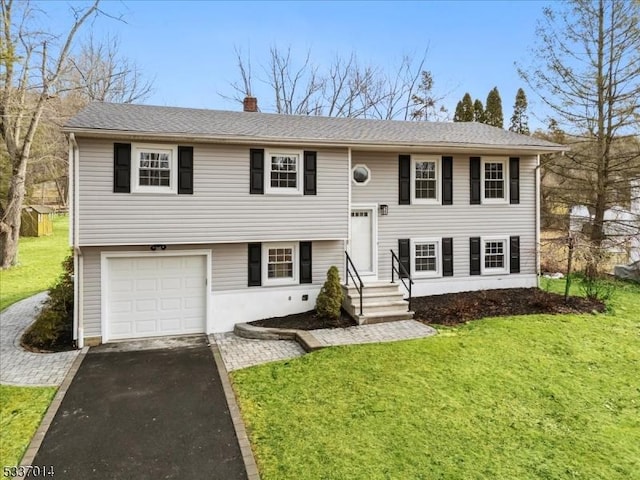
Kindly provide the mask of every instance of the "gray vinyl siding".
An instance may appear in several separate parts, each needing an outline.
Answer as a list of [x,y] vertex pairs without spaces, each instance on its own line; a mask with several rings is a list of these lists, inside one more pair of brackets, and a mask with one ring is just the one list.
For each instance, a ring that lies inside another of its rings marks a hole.
[[378,279],[391,278],[391,249],[398,253],[398,239],[407,238],[414,239],[424,237],[453,237],[454,263],[454,277],[469,277],[469,237],[480,236],[520,236],[521,274],[535,273],[535,176],[536,156],[520,156],[520,204],[492,204],[470,205],[469,170],[469,156],[453,155],[453,205],[398,205],[398,154],[386,153],[354,152],[352,156],[352,165],[365,164],[371,169],[371,179],[366,186],[352,185],[352,203],[369,203],[386,204],[390,207],[387,216],[378,215]]
[[[248,289],[247,282],[247,244],[236,244],[183,245],[178,247],[169,247],[173,250],[211,250],[212,272],[211,291],[215,292]],[[84,293],[83,301],[84,337],[101,337],[101,252],[149,251],[147,247],[135,246],[125,246],[121,247],[83,247],[83,285]],[[313,260],[313,285],[322,285],[326,278],[326,273],[330,266],[337,265],[342,272],[342,264],[344,260],[344,241],[313,241],[312,246]],[[276,287],[250,287],[254,288],[278,288]],[[216,312],[212,312],[215,319]]]
[[[348,234],[348,155],[346,149],[317,149],[317,195],[250,195],[249,190],[249,147],[206,144],[194,144],[194,195],[134,193],[113,193],[113,141],[79,138],[80,172],[80,229],[80,245],[217,243],[289,240],[346,239]],[[178,142],[182,145],[193,145],[185,142]],[[259,144],[251,147],[262,148]]]

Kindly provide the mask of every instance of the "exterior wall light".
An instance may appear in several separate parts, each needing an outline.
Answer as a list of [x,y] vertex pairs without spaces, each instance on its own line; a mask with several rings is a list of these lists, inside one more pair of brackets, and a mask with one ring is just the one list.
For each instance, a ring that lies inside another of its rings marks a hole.
[[384,216],[388,215],[388,205],[386,204],[381,204],[379,207],[380,213],[383,217]]

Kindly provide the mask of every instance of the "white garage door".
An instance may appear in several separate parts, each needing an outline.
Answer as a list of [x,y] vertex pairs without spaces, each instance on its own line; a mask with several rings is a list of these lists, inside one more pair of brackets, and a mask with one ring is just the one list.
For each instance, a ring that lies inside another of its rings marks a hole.
[[184,334],[203,333],[206,328],[206,256],[202,255],[178,256],[162,256],[125,258],[115,257],[107,258],[107,330],[106,335],[108,340]]

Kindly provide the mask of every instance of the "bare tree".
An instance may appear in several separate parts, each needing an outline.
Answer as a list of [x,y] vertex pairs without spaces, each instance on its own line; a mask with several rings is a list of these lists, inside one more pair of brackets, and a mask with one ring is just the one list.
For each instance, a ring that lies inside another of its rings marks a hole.
[[[301,62],[296,62],[290,48],[283,50],[277,47],[271,47],[266,65],[262,65],[262,77],[257,79],[268,86],[273,98],[272,108],[277,113],[287,114],[390,119],[435,119],[445,110],[438,110],[437,103],[442,99],[431,94],[433,83],[431,73],[423,69],[427,52],[417,62],[409,55],[403,56],[398,66],[390,73],[377,66],[361,64],[355,54],[345,57],[337,55],[325,69],[312,62],[311,52],[307,51]],[[240,80],[230,83],[234,93],[231,97],[222,95],[241,103],[244,97],[254,95],[251,60],[250,56],[244,57],[237,47],[235,51]],[[428,105],[417,106],[420,101],[429,101]],[[420,108],[421,116],[414,115],[416,108]],[[431,79],[429,85],[424,82],[425,78]]]
[[147,80],[136,64],[120,54],[120,47],[118,38],[109,38],[103,42],[96,42],[92,34],[86,43],[83,43],[79,53],[70,57],[68,61],[69,67],[62,79],[63,83],[58,90],[61,94],[65,91],[76,94],[89,101],[124,103],[131,103],[145,100],[153,90],[153,81]]
[[[8,268],[17,261],[21,213],[25,193],[26,171],[31,152],[32,143],[46,104],[52,95],[64,69],[77,32],[88,19],[98,13],[99,0],[84,8],[72,8],[73,23],[66,34],[59,36],[44,32],[30,30],[29,23],[35,13],[28,2],[15,5],[13,0],[0,0],[2,19],[2,41],[0,54],[2,89],[0,96],[0,131],[12,168],[5,208],[0,219],[0,269]],[[53,47],[61,40],[57,52]]]
[[[552,110],[560,128],[565,131],[572,146],[562,167],[555,170],[556,174],[566,178],[575,191],[589,194],[585,204],[593,210],[594,214],[589,236],[596,248],[602,247],[606,236],[605,225],[605,212],[616,202],[620,188],[627,185],[632,177],[640,173],[638,149],[629,140],[639,132],[640,92],[640,28],[637,21],[640,16],[640,3],[623,0],[573,0],[544,10],[544,18],[536,31],[539,42],[534,51],[534,57],[538,62],[531,68],[519,68],[519,73]],[[591,265],[587,273],[597,274],[597,265]]]

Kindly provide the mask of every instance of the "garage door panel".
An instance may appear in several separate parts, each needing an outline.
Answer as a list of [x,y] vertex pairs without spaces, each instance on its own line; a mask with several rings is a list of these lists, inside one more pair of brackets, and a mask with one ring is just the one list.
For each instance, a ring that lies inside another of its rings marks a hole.
[[205,332],[206,314],[206,256],[202,255],[126,258],[109,258],[107,262],[107,325],[109,339],[117,339]]

